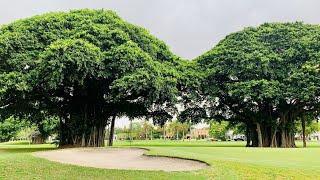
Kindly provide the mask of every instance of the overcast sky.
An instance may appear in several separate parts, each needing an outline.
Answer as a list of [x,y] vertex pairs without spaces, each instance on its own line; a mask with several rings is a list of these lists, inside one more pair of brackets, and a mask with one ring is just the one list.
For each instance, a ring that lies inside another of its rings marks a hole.
[[[22,18],[53,11],[65,11],[71,9],[90,8],[101,9],[101,8],[114,10],[124,19],[132,23],[145,27],[153,34],[168,44],[172,51],[183,58],[192,59],[200,55],[210,49],[219,41],[231,32],[234,32],[248,26],[256,26],[265,22],[274,22],[303,21],[307,23],[320,23],[320,0],[0,0],[0,24],[10,23],[16,19]],[[120,120],[117,125],[125,124],[127,120]]]
[[244,27],[249,26],[254,26],[266,22],[274,22],[303,21],[309,23],[320,23],[320,0],[0,0],[0,24],[12,22],[13,20],[52,11],[63,11],[71,9],[90,8],[100,9],[102,8],[115,10],[121,17],[130,22],[137,24],[146,28],[153,34],[167,43],[173,52],[184,58],[192,59],[212,48],[217,42],[225,37],[228,33],[240,30]]

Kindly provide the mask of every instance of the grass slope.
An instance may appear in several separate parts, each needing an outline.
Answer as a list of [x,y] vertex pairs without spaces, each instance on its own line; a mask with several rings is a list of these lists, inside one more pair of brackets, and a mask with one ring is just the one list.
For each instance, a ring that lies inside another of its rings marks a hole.
[[69,179],[138,179],[205,179],[205,177],[198,177],[196,173],[174,172],[153,171],[121,170],[111,170],[94,168],[90,168],[71,165],[61,164],[32,156],[31,152],[57,149],[52,145],[28,145],[28,143],[2,143],[0,146],[0,179]]
[[[142,147],[150,149],[147,154],[152,155],[175,156],[201,160],[211,164],[211,167],[203,170],[188,172],[139,171],[129,170],[111,170],[82,167],[57,163],[38,158],[32,156],[31,152],[45,150],[52,150],[56,148],[52,145],[29,145],[26,143],[4,143],[0,144],[0,179],[263,179],[320,179],[320,160],[318,156],[320,153],[320,148],[315,148],[277,149],[265,148],[263,149],[238,147],[243,145],[243,142],[216,142],[194,141],[158,141],[152,141],[116,142],[116,146],[126,147],[130,146],[137,147]],[[310,147],[319,147],[319,143],[313,143]]]

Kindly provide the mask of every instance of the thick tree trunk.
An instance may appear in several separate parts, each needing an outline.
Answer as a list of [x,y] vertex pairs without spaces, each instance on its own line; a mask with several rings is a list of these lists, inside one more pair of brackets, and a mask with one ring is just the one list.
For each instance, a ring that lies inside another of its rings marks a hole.
[[303,142],[303,146],[305,149],[306,145],[306,141],[305,130],[305,118],[304,117],[300,120],[302,120],[302,130]]
[[34,134],[36,135],[32,135],[31,141],[32,139],[32,144],[44,144],[45,143],[45,139],[43,138],[41,134]]
[[63,131],[64,132],[60,134],[60,140],[59,147],[104,147],[105,127],[104,125],[99,125],[101,126],[96,126],[92,127],[85,132],[81,133],[81,134],[70,131],[69,126],[68,128],[64,127],[61,127]]
[[81,145],[84,147],[104,147],[105,143],[104,144],[105,130],[105,126],[95,126],[91,128],[91,132],[86,137],[84,136],[82,136],[82,138],[85,137],[85,138],[86,139],[82,139],[82,143],[84,142],[86,143]]
[[65,141],[63,141],[59,144],[63,147],[73,147],[71,146],[78,147],[104,147],[105,127],[103,126],[95,126],[91,128],[89,128],[87,133],[85,132],[84,132],[81,134],[76,134],[68,133],[69,136],[65,138]]
[[111,122],[110,133],[109,137],[108,146],[113,146],[114,133],[114,129],[115,121],[116,116],[114,115],[112,118]]
[[153,131],[152,129],[150,135],[151,133],[150,137],[150,140],[153,140]]
[[66,98],[68,101],[68,105],[61,108],[60,116],[61,120],[60,121],[60,147],[100,147],[104,146],[106,119],[110,117],[103,117],[107,115],[105,115],[103,107],[100,103],[103,103],[103,96],[96,87],[96,84],[89,81],[82,85],[74,84],[74,87],[70,91],[72,92],[72,96],[67,96]]
[[61,117],[60,120],[60,125],[59,142],[59,147],[72,146],[73,146],[74,143],[71,140],[70,130],[67,126],[66,123],[66,119]]
[[272,137],[270,147],[278,147],[278,144],[277,141],[278,143],[277,138],[277,131],[275,128],[272,133]]
[[246,147],[248,147],[252,146],[251,143],[252,135],[250,134],[252,134],[250,130],[248,123],[246,126]]
[[176,136],[176,140],[180,139],[179,138],[178,134],[180,133],[177,131]]
[[264,123],[251,123],[253,124],[248,123],[248,128],[246,133],[247,137],[247,142],[246,146],[253,147],[275,147],[292,148],[296,147],[295,143],[293,125],[293,120],[284,121],[282,118],[280,126],[275,127],[271,127],[271,125],[267,125]]
[[260,123],[256,123],[257,129],[256,129],[258,136],[258,147],[262,147],[263,146],[262,135]]
[[262,133],[262,146],[265,147],[270,147],[271,145],[272,136],[271,135],[271,128],[268,126],[264,124],[260,124]]
[[250,146],[254,147],[258,147],[258,134],[255,127],[254,128],[254,124],[251,128],[251,135],[252,145]]
[[282,115],[280,119],[281,123],[281,136],[280,147],[284,148],[288,148],[293,146],[294,140],[292,143],[291,134],[290,123],[290,119],[288,115]]
[[291,114],[287,114],[281,116],[279,125],[277,122],[276,126],[272,126],[271,124],[267,124],[268,121],[259,123],[253,123],[247,122],[247,127],[246,132],[247,138],[247,142],[246,146],[249,147],[275,147],[292,148],[296,147],[295,143],[294,134],[294,119],[292,118],[296,118]]
[[84,107],[84,111],[83,111],[78,114],[67,114],[60,117],[60,120],[59,147],[63,148],[64,147],[103,147],[104,145],[105,130],[106,122],[102,119],[97,119],[93,113],[95,109],[91,107],[91,111],[87,111],[90,108]]
[[288,147],[287,142],[287,134],[285,129],[284,128],[281,132],[281,147],[284,148]]

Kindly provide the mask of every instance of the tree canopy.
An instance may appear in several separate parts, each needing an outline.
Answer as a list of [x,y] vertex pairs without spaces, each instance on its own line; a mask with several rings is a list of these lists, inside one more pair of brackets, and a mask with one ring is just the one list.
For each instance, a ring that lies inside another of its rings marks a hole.
[[294,147],[294,122],[300,117],[310,112],[317,112],[319,108],[320,83],[319,68],[319,38],[320,30],[318,25],[310,25],[297,22],[299,23],[267,23],[255,28],[247,28],[241,31],[229,35],[210,51],[196,59],[200,70],[205,72],[202,86],[204,90],[203,93],[207,97],[209,110],[212,116],[216,118],[226,119],[246,123],[248,130],[247,136],[252,140],[251,145],[253,146]]
[[50,13],[21,20],[0,27],[0,79],[1,87],[0,92],[1,116],[14,115],[41,121],[46,116],[54,115],[60,117],[60,145],[91,146],[104,146],[104,128],[112,117],[125,115],[131,117],[148,116],[153,110],[160,110],[153,105],[161,107],[164,112],[175,100],[177,92],[177,73],[173,67],[179,64],[179,58],[172,54],[164,43],[154,37],[146,30],[124,21],[112,11],[102,10],[77,10],[68,12]]
[[[19,119],[26,119],[41,126],[47,118],[59,118],[59,137],[61,146],[104,146],[105,125],[111,124],[110,138],[113,134],[116,117],[126,116],[131,119],[141,117],[152,118],[154,123],[163,126],[175,116],[179,121],[195,124],[205,120],[230,121],[231,126],[240,123],[246,126],[247,146],[295,147],[294,139],[295,123],[306,118],[313,119],[318,116],[320,103],[320,61],[320,26],[300,23],[266,23],[258,27],[250,27],[238,32],[230,34],[211,50],[192,61],[184,61],[174,55],[164,43],[153,36],[146,30],[122,20],[115,12],[104,10],[84,10],[50,13],[20,20],[0,27],[0,121],[12,117]],[[183,111],[178,114],[177,104],[181,105]]]

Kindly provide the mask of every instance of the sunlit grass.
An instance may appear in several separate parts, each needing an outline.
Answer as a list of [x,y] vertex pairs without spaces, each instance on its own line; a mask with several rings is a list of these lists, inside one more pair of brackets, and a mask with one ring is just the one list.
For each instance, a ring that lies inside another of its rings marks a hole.
[[159,139],[157,140],[136,140],[132,141],[128,140],[122,141],[116,141],[113,143],[117,146],[159,146],[164,147],[171,146],[178,147],[176,146],[195,147],[244,147],[246,143],[243,141],[224,141],[226,142],[221,141],[217,141],[199,140],[167,140]]
[[[131,142],[125,141],[116,141],[114,146],[127,147],[141,147],[151,149],[146,153],[149,155],[157,155],[182,157],[200,160],[209,163],[210,167],[202,170],[189,172],[175,172],[151,171],[119,170],[112,170],[82,167],[51,162],[44,159],[33,157],[31,152],[43,150],[55,150],[55,145],[48,144],[40,145],[31,145],[27,142],[20,142],[0,143],[0,179],[320,179],[320,158],[318,157],[320,153],[320,144],[317,142],[307,143],[311,148],[295,148],[291,149],[271,148],[244,148],[245,142],[221,142],[199,141],[174,141],[154,140],[152,141],[135,141]],[[298,146],[302,146],[300,142],[297,142]]]

